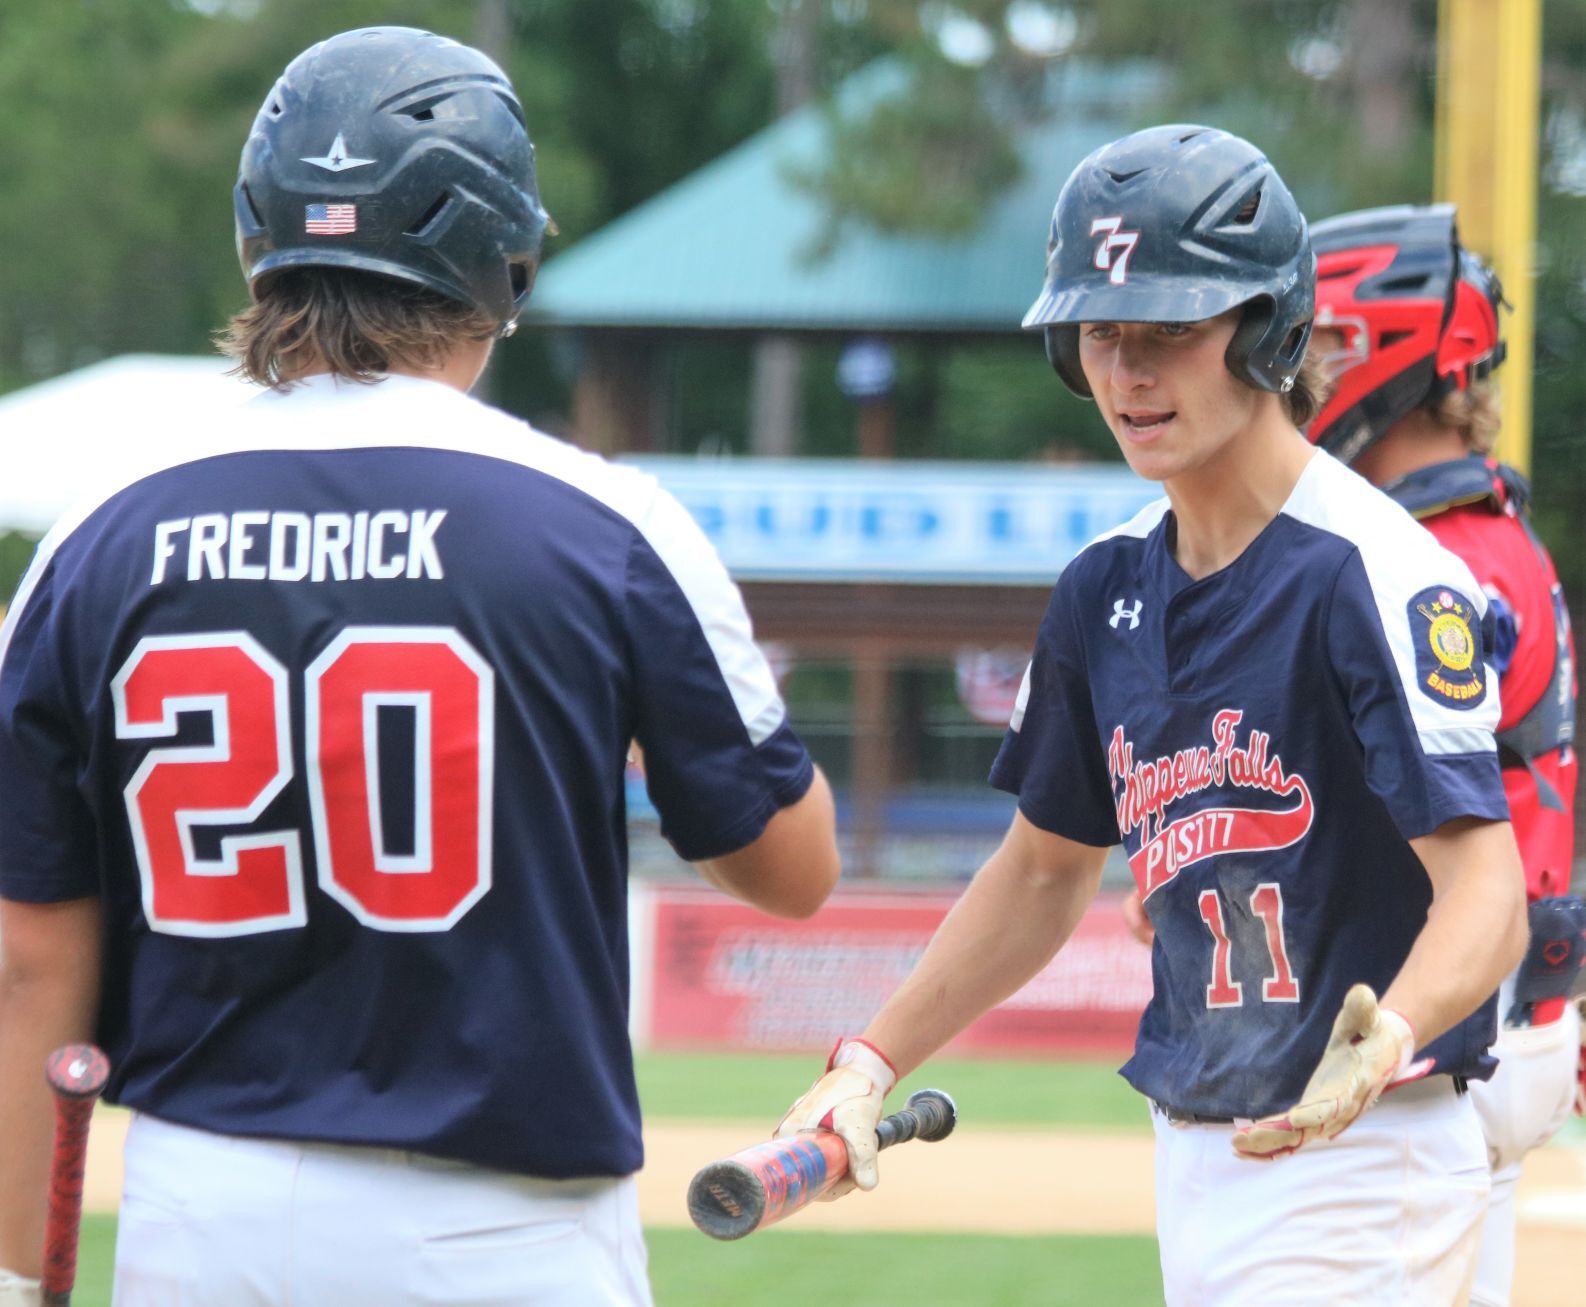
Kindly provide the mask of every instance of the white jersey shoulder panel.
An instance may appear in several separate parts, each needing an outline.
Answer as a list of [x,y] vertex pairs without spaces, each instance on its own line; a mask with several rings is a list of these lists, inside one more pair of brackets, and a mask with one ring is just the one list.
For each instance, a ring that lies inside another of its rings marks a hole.
[[1156,528],[1171,508],[1170,501],[1165,496],[1147,504],[1127,521],[1095,537],[1084,546],[1081,553],[1104,541],[1121,537],[1143,539],[1149,536]]
[[632,523],[674,577],[700,624],[752,742],[759,745],[781,725],[787,715],[770,668],[757,646],[739,593],[709,541],[685,509],[648,474],[579,449],[439,383],[393,375],[369,386],[321,376],[261,395],[226,414],[227,425],[195,455],[193,440],[179,442],[180,454],[130,458],[125,466],[102,470],[91,490],[44,537],[0,632],[0,663],[14,624],[58,547],[100,506],[141,479],[200,458],[255,451],[317,452],[359,448],[411,447],[452,451],[505,460],[542,473],[593,499]]
[[1487,667],[1488,692],[1482,704],[1468,711],[1441,707],[1417,688],[1417,664],[1407,609],[1414,595],[1432,586],[1450,586],[1474,604],[1479,618],[1485,615],[1489,601],[1464,561],[1445,548],[1399,504],[1328,454],[1318,450],[1306,467],[1282,511],[1295,519],[1348,540],[1358,550],[1423,749],[1430,755],[1492,752],[1499,715],[1498,678],[1490,663]]

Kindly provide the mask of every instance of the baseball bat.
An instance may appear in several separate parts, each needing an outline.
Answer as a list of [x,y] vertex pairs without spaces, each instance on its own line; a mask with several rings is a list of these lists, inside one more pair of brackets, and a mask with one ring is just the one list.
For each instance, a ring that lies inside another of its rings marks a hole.
[[[751,1146],[698,1171],[687,1190],[690,1218],[703,1233],[720,1240],[735,1240],[792,1215],[837,1183],[848,1171],[848,1154],[839,1134],[820,1129]],[[950,1096],[939,1089],[920,1089],[910,1096],[905,1107],[878,1122],[877,1136],[880,1149],[915,1138],[930,1142],[946,1138],[956,1125],[956,1108]]]
[[46,1076],[55,1096],[56,1120],[50,1171],[42,1282],[43,1307],[69,1307],[76,1270],[89,1123],[94,1104],[106,1084],[110,1068],[105,1054],[92,1044],[73,1044],[57,1049],[46,1062]]

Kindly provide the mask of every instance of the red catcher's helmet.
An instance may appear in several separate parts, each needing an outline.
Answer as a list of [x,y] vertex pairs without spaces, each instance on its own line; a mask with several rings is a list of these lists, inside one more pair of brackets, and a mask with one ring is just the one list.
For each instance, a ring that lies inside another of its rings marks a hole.
[[1348,463],[1412,410],[1485,378],[1504,358],[1497,311],[1504,298],[1497,277],[1485,263],[1458,243],[1453,205],[1396,206],[1360,211],[1324,220],[1311,229],[1318,262],[1316,329],[1339,329],[1346,339],[1343,349],[1326,360],[1336,388],[1308,430],[1309,439]]

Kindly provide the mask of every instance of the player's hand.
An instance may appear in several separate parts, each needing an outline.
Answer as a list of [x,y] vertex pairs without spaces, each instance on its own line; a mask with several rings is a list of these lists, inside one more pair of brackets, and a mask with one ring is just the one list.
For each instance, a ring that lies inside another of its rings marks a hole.
[[1314,1140],[1335,1138],[1369,1108],[1386,1088],[1403,1075],[1414,1054],[1414,1033],[1407,1020],[1395,1011],[1379,1007],[1374,991],[1362,983],[1349,989],[1320,1062],[1308,1082],[1300,1101],[1285,1113],[1259,1120],[1235,1131],[1232,1144],[1238,1155],[1262,1161],[1285,1155]]
[[1138,889],[1130,889],[1121,904],[1121,913],[1130,932],[1137,941],[1143,945],[1151,945],[1154,939],[1154,927],[1146,913]]
[[4,1268],[0,1268],[0,1307],[40,1307],[42,1300],[41,1280],[24,1277]]
[[881,1118],[884,1097],[896,1082],[896,1072],[881,1052],[860,1040],[839,1041],[828,1062],[828,1071],[789,1109],[774,1133],[776,1139],[819,1129],[833,1130],[843,1139],[849,1158],[849,1174],[820,1197],[829,1201],[849,1192],[855,1187],[870,1191],[878,1184],[876,1128]]

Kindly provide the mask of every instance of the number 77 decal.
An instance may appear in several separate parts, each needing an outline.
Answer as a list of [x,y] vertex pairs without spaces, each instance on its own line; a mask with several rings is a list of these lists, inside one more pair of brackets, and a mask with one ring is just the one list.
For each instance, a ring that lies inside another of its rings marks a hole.
[[[1249,900],[1251,913],[1263,922],[1272,972],[1262,982],[1262,1001],[1298,1003],[1299,987],[1288,958],[1283,930],[1283,905],[1281,887],[1275,882],[1262,882],[1252,893]],[[1224,922],[1222,901],[1216,889],[1205,889],[1198,897],[1199,912],[1213,938],[1212,977],[1206,988],[1206,1003],[1209,1008],[1234,1007],[1243,1005],[1243,983],[1232,979],[1232,944]]]

